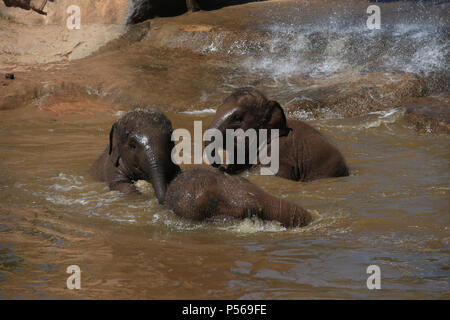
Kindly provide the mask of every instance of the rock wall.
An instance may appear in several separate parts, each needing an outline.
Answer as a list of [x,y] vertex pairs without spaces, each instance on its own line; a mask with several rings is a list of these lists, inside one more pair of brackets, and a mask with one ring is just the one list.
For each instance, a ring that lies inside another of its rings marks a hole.
[[[34,25],[57,24],[64,24],[68,16],[67,9],[70,5],[75,5],[79,6],[81,10],[82,22],[88,24],[129,24],[138,23],[157,16],[164,17],[174,16],[182,14],[187,11],[186,0],[76,0],[55,0],[52,2],[48,1],[43,11],[47,12],[47,15],[42,15],[26,8],[31,5],[38,9],[45,0],[0,0],[0,13],[4,16],[20,23]],[[203,10],[211,10],[218,9],[225,6],[247,3],[262,0],[197,0]],[[6,2],[10,6],[5,6]]]
[[[47,15],[42,15],[30,10],[24,10],[18,7],[7,7],[3,1],[0,1],[0,12],[2,16],[17,22],[30,25],[45,25],[50,24],[65,25],[67,18],[69,15],[66,11],[69,6],[76,5],[80,7],[81,11],[81,21],[85,24],[99,24],[103,25],[110,24],[125,24],[131,12],[132,4],[132,0],[103,0],[99,1],[93,0],[56,0],[53,2],[48,1],[43,11],[47,12]],[[31,4],[36,7],[40,7],[43,0],[32,0]]]

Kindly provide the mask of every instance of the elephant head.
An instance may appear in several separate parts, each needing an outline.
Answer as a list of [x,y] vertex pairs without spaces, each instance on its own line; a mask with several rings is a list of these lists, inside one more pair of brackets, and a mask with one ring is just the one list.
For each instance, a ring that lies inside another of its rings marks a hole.
[[150,109],[136,109],[131,111],[126,114],[113,125],[110,132],[109,153],[109,157],[112,164],[131,180],[145,180],[152,183],[159,203],[163,203],[165,198],[167,187],[171,180],[180,172],[180,168],[172,162],[170,155],[175,143],[171,142],[172,126],[170,120],[160,111],[155,108]]
[[[223,135],[224,146],[226,146],[226,129],[241,129],[245,131],[249,129],[254,129],[257,131],[260,129],[268,129],[268,141],[270,141],[270,129],[279,129],[279,136],[286,136],[291,129],[287,127],[286,117],[282,108],[278,102],[267,99],[263,93],[253,88],[241,88],[232,93],[218,108],[214,118],[208,129],[218,129]],[[222,169],[228,172],[235,172],[249,167],[249,165],[240,166],[236,164],[232,166],[221,166]],[[248,151],[248,145],[244,148]]]

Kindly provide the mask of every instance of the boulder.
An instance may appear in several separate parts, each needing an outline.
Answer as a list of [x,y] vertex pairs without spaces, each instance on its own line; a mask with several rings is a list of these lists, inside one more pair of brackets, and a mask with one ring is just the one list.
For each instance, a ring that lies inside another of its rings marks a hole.
[[424,96],[427,92],[427,87],[422,78],[414,74],[406,73],[376,73],[362,74],[342,75],[333,79],[327,78],[317,82],[312,85],[301,90],[292,95],[289,102],[285,104],[285,110],[289,117],[300,119],[318,119],[330,117],[352,117],[361,115],[370,112],[389,109],[399,107],[407,98]]
[[443,133],[450,134],[450,108],[449,110],[450,101],[449,96],[440,96],[419,98],[415,99],[412,99],[402,104],[405,109],[405,119],[414,126],[415,129],[420,132],[431,133]]

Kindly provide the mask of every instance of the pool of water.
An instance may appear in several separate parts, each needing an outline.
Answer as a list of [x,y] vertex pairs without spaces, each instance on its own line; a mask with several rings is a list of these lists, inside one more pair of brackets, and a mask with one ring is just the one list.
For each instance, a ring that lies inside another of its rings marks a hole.
[[[227,220],[199,223],[184,220],[157,203],[150,184],[138,182],[142,195],[127,197],[111,190],[88,175],[89,167],[106,146],[111,125],[119,118],[120,111],[95,112],[90,115],[57,114],[30,107],[0,112],[0,298],[183,298],[259,299],[278,298],[450,298],[450,262],[449,174],[450,144],[449,136],[420,134],[413,131],[403,119],[403,110],[395,109],[353,118],[307,121],[324,133],[341,149],[351,170],[351,176],[303,183],[249,173],[242,175],[272,194],[298,203],[313,213],[314,223],[304,228],[286,230],[276,223],[252,219],[241,221]],[[203,120],[205,129],[214,114],[210,112],[167,113],[175,128],[193,129],[193,120]],[[66,290],[66,267],[77,264],[82,270],[81,291]],[[381,290],[367,290],[368,265],[378,265],[381,269]]]

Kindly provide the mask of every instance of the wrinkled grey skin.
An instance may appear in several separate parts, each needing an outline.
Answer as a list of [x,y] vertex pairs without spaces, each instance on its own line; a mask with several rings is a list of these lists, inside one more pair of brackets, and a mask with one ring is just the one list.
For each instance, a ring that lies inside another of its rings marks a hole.
[[[308,181],[321,178],[332,177],[348,176],[349,172],[343,156],[338,149],[331,144],[321,133],[305,122],[294,120],[287,120],[283,110],[278,102],[266,98],[264,94],[254,88],[243,88],[237,90],[230,95],[217,110],[214,118],[208,129],[217,129],[223,134],[225,142],[227,129],[241,129],[245,131],[249,129],[279,129],[279,169],[276,175],[288,179],[298,181]],[[258,165],[246,164],[215,165],[227,173],[234,174]],[[245,150],[248,155],[248,142]],[[234,142],[235,150],[238,145]]]
[[134,185],[135,180],[144,180],[150,182],[153,186],[159,203],[163,203],[165,198],[168,183],[180,172],[180,168],[171,161],[171,153],[166,151],[173,148],[175,144],[171,141],[172,127],[171,123],[163,113],[157,109],[136,109],[127,113],[112,126],[110,133],[109,145],[103,153],[91,168],[91,175],[97,179],[106,182],[111,190],[116,190],[128,194],[138,192]]

